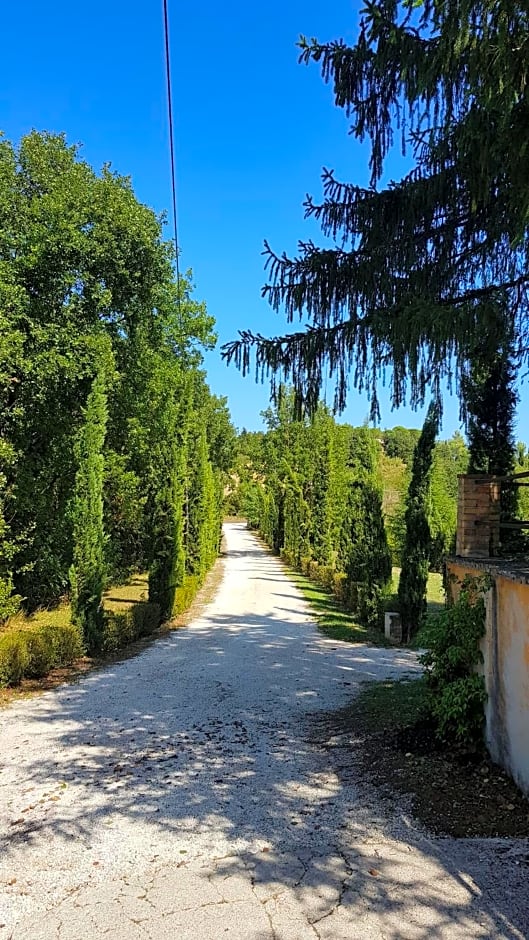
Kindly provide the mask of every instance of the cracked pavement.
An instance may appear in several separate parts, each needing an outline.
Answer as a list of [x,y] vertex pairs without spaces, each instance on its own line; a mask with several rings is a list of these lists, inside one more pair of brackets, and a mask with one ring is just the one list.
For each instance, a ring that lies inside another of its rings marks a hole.
[[190,627],[165,635],[136,657],[84,676],[79,682],[15,704],[0,713],[0,940],[81,940],[106,936],[131,940],[311,940],[521,938],[529,937],[529,841],[435,839],[417,827],[404,807],[387,808],[362,783],[342,740],[337,747],[317,744],[310,725],[324,712],[344,706],[363,680],[410,674],[419,669],[413,652],[335,642],[317,633],[306,605],[280,565],[241,524],[228,524],[224,579],[216,597]]

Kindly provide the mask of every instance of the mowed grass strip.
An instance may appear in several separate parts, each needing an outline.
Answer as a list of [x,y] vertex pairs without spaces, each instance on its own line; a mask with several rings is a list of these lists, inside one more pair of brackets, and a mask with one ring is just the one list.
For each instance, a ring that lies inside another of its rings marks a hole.
[[[283,561],[290,577],[314,611],[319,629],[332,639],[350,642],[368,642],[381,646],[389,645],[383,633],[383,627],[378,631],[367,628],[357,621],[352,613],[345,608],[334,594],[317,582],[311,580],[297,570],[292,568]],[[436,614],[445,607],[445,593],[440,573],[434,572],[429,574],[427,589],[427,600],[428,614]],[[400,568],[393,567],[392,572],[392,591],[384,605],[387,610],[397,610],[397,593]],[[427,622],[409,645],[413,648],[423,648],[428,646],[429,627]]]
[[354,619],[352,613],[346,610],[335,596],[321,585],[309,579],[285,564],[289,576],[314,611],[318,627],[323,633],[335,640],[344,640],[348,642],[380,642],[383,637],[379,634],[375,635]]

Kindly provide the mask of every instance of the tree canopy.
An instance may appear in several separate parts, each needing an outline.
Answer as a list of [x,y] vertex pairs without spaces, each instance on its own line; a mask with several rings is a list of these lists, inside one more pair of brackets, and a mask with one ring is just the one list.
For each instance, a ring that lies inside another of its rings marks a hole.
[[[272,338],[246,331],[224,347],[224,357],[247,373],[254,352],[257,376],[288,376],[308,410],[314,410],[327,370],[335,382],[335,408],[344,408],[349,385],[370,390],[374,415],[378,410],[376,388],[381,372],[392,371],[392,402],[398,407],[408,394],[412,406],[423,402],[428,385],[439,399],[441,381],[468,374],[476,337],[487,338],[495,350],[499,308],[512,327],[519,361],[527,361],[529,325],[527,298],[529,193],[528,98],[529,12],[517,0],[379,0],[365,3],[356,44],[300,39],[301,61],[319,63],[324,80],[333,84],[335,104],[351,118],[351,133],[371,144],[369,187],[338,180],[331,169],[323,170],[323,201],[307,197],[305,215],[318,221],[329,246],[301,240],[297,257],[278,254],[266,243],[268,282],[262,290],[274,310],[285,309],[288,322],[307,317],[308,328]],[[398,137],[414,166],[403,179],[381,186],[386,160]]]
[[129,180],[104,167],[98,174],[61,135],[32,132],[16,146],[0,139],[0,624],[23,601],[26,610],[54,604],[69,591],[76,621],[81,625],[88,647],[97,645],[101,624],[101,589],[135,571],[150,571],[150,598],[170,617],[179,588],[198,586],[218,548],[223,481],[234,435],[225,401],[211,395],[201,368],[202,350],[215,344],[214,323],[204,304],[194,299],[190,273],[175,279],[173,249],[162,237],[162,220],[136,198]]

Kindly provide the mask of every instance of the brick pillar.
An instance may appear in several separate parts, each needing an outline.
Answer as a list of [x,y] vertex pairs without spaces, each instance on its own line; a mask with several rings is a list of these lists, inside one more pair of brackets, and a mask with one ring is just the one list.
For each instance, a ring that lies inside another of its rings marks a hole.
[[466,557],[489,557],[496,554],[499,546],[500,494],[501,486],[496,478],[482,474],[468,475],[459,475],[458,481],[459,485],[457,517],[456,555]]

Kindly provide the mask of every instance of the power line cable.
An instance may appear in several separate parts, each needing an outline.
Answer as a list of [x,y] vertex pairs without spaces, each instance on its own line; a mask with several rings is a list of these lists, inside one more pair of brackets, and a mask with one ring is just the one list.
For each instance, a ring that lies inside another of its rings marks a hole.
[[175,257],[177,284],[178,307],[180,311],[180,280],[179,257],[179,248],[177,214],[176,175],[176,168],[174,138],[174,130],[170,57],[169,27],[168,8],[168,0],[163,0],[164,28],[167,93],[170,151],[171,175],[172,201],[174,233]]

